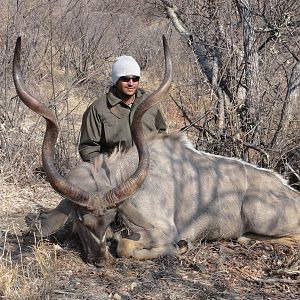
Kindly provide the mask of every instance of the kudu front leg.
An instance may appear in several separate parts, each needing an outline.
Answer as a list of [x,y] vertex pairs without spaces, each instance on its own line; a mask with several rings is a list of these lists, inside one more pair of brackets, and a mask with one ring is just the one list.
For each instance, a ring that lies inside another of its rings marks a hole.
[[117,253],[119,257],[123,257],[130,258],[130,257],[141,260],[147,259],[151,259],[166,255],[179,255],[185,253],[187,250],[187,243],[181,243],[179,245],[171,241],[166,241],[162,244],[157,244],[152,240],[147,240],[139,233],[139,239],[136,238],[136,234],[135,237],[121,238],[118,243],[117,249]]

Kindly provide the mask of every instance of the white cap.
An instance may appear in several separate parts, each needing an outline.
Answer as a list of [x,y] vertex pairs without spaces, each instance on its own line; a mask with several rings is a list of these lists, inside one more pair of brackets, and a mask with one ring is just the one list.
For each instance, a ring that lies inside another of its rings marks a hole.
[[140,68],[138,64],[135,59],[131,56],[127,56],[123,55],[123,56],[118,57],[112,66],[112,80],[113,84],[116,84],[120,77],[125,76],[132,75],[140,77]]

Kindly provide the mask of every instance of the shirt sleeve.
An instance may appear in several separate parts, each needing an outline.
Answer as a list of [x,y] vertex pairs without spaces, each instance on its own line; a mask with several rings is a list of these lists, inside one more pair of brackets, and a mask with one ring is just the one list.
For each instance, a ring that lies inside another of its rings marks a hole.
[[80,132],[79,153],[83,161],[91,162],[95,157],[99,155],[100,151],[100,142],[102,126],[101,117],[98,113],[93,105],[87,109],[83,115],[81,128]]
[[167,126],[163,116],[159,108],[158,107],[157,115],[156,113],[155,123],[156,129],[157,129],[159,133],[163,133],[166,132],[167,128]]

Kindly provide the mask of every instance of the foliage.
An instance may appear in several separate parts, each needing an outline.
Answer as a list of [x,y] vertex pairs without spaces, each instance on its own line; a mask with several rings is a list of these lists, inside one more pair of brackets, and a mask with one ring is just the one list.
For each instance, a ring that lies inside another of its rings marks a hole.
[[[299,125],[298,121],[299,107],[297,102],[300,92],[299,34],[300,30],[299,15],[299,2],[280,0],[274,2],[264,1],[239,0],[233,1],[169,1],[161,0],[176,29],[182,37],[182,41],[188,44],[193,52],[199,67],[199,76],[189,77],[191,85],[199,87],[199,78],[203,76],[212,99],[210,108],[214,107],[215,118],[211,118],[196,128],[198,136],[198,147],[221,154],[243,158],[248,161],[265,167],[277,169],[283,171],[282,164],[286,165],[282,158],[291,163],[290,157],[294,155],[295,150],[299,144]],[[294,173],[289,167],[289,173],[294,176],[299,173],[299,165],[293,164]],[[190,100],[196,103],[198,98],[205,98],[196,92]]]
[[[64,174],[78,161],[77,146],[81,116],[85,109],[99,93],[104,93],[110,83],[110,65],[116,57],[125,53],[135,56],[143,69],[142,85],[150,91],[154,90],[162,75],[162,60],[161,33],[167,34],[172,51],[172,56],[175,72],[173,88],[163,107],[171,131],[186,127],[186,132],[199,148],[222,155],[239,157],[264,167],[276,168],[287,177],[293,176],[298,181],[299,168],[294,159],[299,143],[298,104],[296,100],[299,95],[299,73],[296,63],[299,58],[299,1],[278,0],[274,1],[195,1],[191,0],[177,1],[113,1],[37,0],[33,2],[3,0],[1,13],[3,25],[0,30],[0,38],[3,48],[0,57],[2,63],[0,99],[0,155],[3,162],[1,172],[6,181],[25,182],[43,174],[40,159],[40,150],[44,125],[43,120],[27,110],[16,96],[12,81],[11,70],[12,53],[17,35],[23,36],[22,64],[27,87],[36,95],[54,109],[61,127],[61,132],[57,146],[56,162],[59,170]],[[185,36],[176,31],[168,9],[172,9],[186,31]]]

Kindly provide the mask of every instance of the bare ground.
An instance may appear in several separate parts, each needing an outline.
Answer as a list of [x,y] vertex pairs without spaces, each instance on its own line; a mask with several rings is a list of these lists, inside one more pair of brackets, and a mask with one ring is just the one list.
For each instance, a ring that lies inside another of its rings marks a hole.
[[0,298],[5,299],[137,299],[272,299],[300,299],[300,253],[298,248],[294,246],[273,245],[257,242],[250,245],[241,245],[233,241],[208,243],[202,242],[194,242],[190,250],[184,255],[176,257],[171,256],[145,261],[139,261],[132,259],[122,259],[111,256],[103,268],[96,268],[85,263],[81,258],[81,248],[76,237],[70,233],[68,226],[50,241],[38,241],[29,235],[24,235],[27,229],[26,220],[31,219],[40,209],[45,210],[53,208],[60,199],[47,184],[43,184],[24,188],[6,185],[0,186],[3,198],[0,210],[1,220],[0,253],[1,257],[0,282]]

